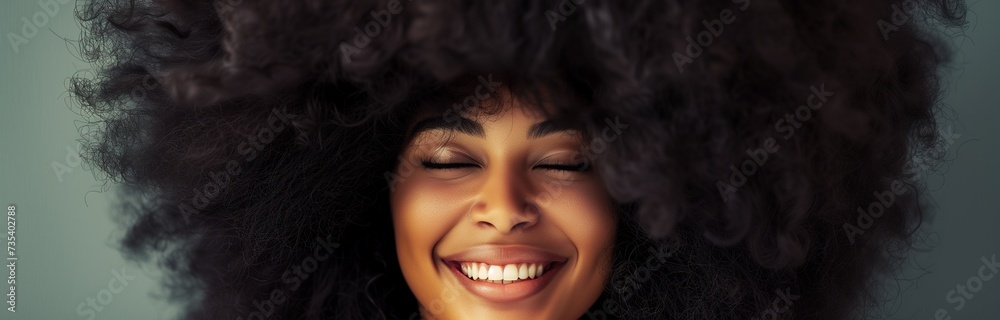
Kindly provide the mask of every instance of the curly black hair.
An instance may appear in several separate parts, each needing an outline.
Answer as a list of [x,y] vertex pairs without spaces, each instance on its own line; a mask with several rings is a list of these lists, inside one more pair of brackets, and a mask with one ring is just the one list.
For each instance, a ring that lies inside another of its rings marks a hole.
[[938,27],[963,27],[966,8],[962,0],[743,0],[721,1],[667,0],[420,1],[88,0],[76,11],[84,29],[80,49],[97,72],[72,78],[71,89],[91,122],[84,133],[86,159],[122,187],[123,199],[118,215],[129,229],[122,240],[123,250],[136,260],[156,262],[169,272],[163,282],[188,319],[411,319],[418,303],[406,286],[396,259],[388,202],[391,173],[408,138],[404,129],[418,112],[449,112],[481,77],[500,79],[517,97],[545,97],[553,115],[596,137],[613,117],[630,126],[620,139],[596,152],[595,168],[619,207],[620,223],[612,273],[605,291],[584,317],[599,319],[745,319],[758,318],[849,319],[884,314],[882,276],[896,274],[928,213],[912,159],[932,152],[940,141],[935,114],[940,105],[940,69],[950,55]]

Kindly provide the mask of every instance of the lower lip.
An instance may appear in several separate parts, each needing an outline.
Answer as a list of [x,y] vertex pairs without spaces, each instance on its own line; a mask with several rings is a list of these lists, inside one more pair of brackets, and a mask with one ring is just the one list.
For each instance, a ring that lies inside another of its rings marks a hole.
[[506,302],[512,302],[527,298],[543,290],[551,280],[561,269],[562,263],[553,263],[551,269],[546,269],[542,276],[529,280],[525,280],[507,284],[500,284],[483,281],[472,280],[466,276],[452,264],[444,263],[458,279],[458,280],[467,290],[480,297],[488,301],[501,303]]

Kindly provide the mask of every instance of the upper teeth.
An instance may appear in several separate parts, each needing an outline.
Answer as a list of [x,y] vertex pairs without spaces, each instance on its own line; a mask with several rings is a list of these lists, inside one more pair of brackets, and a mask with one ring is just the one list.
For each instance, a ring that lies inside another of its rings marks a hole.
[[461,263],[461,272],[471,279],[501,283],[510,283],[518,280],[533,279],[541,276],[544,271],[544,264],[528,263],[500,265],[491,265],[483,263],[468,262],[470,263]]

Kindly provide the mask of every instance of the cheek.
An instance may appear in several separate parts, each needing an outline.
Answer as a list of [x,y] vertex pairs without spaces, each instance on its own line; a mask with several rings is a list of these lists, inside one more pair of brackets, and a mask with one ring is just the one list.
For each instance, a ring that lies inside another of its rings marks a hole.
[[437,197],[428,196],[426,188],[417,188],[411,184],[400,183],[390,196],[393,219],[393,225],[398,243],[404,243],[410,245],[415,245],[426,243],[431,239],[437,237],[442,234],[445,216],[433,213],[445,210],[443,202]]
[[548,202],[546,211],[553,212],[550,217],[558,226],[574,243],[581,252],[594,252],[603,251],[613,246],[614,234],[616,227],[616,220],[612,208],[612,200],[597,183],[589,183],[564,190],[561,194]]
[[[613,211],[611,199],[597,183],[588,183],[568,188],[548,203],[547,212],[551,212],[550,220],[572,243],[577,253],[577,260],[572,274],[573,276],[563,291],[573,293],[566,295],[565,302],[581,314],[585,312],[590,303],[597,300],[604,290],[613,262],[612,258],[617,221]],[[587,302],[581,305],[581,301]]]
[[[612,200],[598,183],[584,183],[563,190],[557,197],[553,197],[547,205],[546,212],[551,212],[550,217],[551,222],[572,242],[579,255],[581,267],[594,274],[600,274],[605,269],[609,269],[614,242],[617,221],[612,208]],[[594,280],[600,282],[601,277],[594,277]]]
[[435,263],[433,254],[436,244],[455,226],[454,203],[447,194],[431,187],[403,181],[397,184],[396,188],[390,195],[390,201],[397,254],[404,277],[411,291],[421,303],[425,305],[439,298],[443,289],[437,280],[439,271]]
[[462,205],[463,201],[456,192],[432,184],[422,183],[416,183],[419,177],[414,177],[405,181],[400,182],[390,196],[393,225],[396,238],[397,250],[404,268],[406,262],[431,262],[434,245],[440,241],[458,222],[463,210]]

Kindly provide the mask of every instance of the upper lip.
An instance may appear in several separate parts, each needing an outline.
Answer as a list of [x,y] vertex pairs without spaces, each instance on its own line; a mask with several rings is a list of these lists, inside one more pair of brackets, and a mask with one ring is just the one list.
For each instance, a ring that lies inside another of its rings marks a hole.
[[486,263],[492,265],[500,265],[526,263],[537,263],[564,262],[568,258],[543,249],[535,247],[523,245],[479,245],[457,253],[442,257],[445,262],[475,262]]

